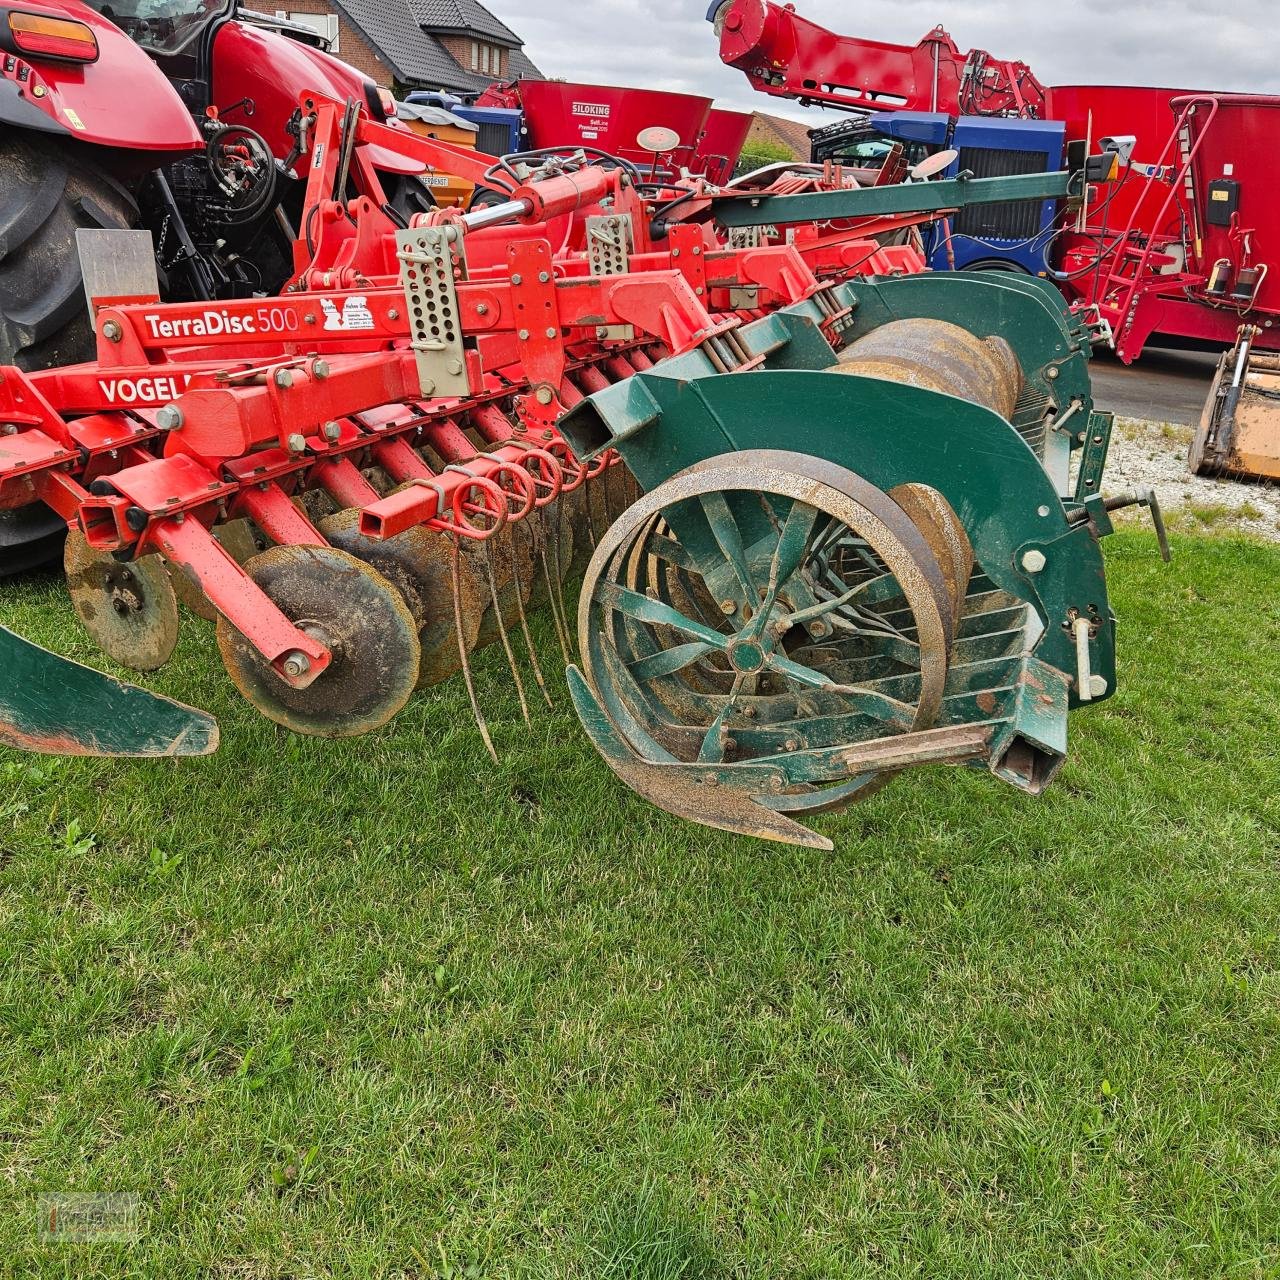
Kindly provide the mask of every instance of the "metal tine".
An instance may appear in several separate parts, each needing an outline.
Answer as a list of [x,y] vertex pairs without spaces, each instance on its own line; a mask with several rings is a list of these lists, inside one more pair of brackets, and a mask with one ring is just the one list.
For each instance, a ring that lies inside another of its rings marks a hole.
[[462,672],[474,718],[485,745],[494,763],[499,763],[499,758],[493,743],[486,720],[479,706],[462,625],[462,606],[460,588],[460,549],[461,535],[454,531],[452,554],[452,593],[456,636],[458,645]]
[[[517,691],[523,717],[526,723],[532,724],[522,679],[520,676],[514,653],[503,617],[497,590],[490,545],[492,538],[486,538],[481,543],[486,574],[495,615],[495,620],[501,641]],[[519,589],[517,585],[517,599]]]
[[535,680],[543,695],[548,707],[553,708],[554,704],[547,688],[538,660],[528,625],[527,617],[523,603],[523,592],[519,568],[519,559],[515,545],[515,538],[517,531],[522,530],[530,537],[534,536],[532,529],[524,529],[524,521],[518,521],[511,527],[511,545],[512,574],[515,586],[516,606],[519,622],[524,638]]
[[[562,499],[554,501],[554,530],[549,532],[548,527],[551,522],[547,508],[541,509],[540,514],[542,533],[539,550],[544,578],[547,586],[548,600],[554,622],[557,638],[566,665],[572,661],[565,612],[566,608],[562,592],[562,571],[560,557],[560,538],[562,530]],[[554,564],[554,574],[548,559],[548,541],[550,536],[554,537],[551,557]]]

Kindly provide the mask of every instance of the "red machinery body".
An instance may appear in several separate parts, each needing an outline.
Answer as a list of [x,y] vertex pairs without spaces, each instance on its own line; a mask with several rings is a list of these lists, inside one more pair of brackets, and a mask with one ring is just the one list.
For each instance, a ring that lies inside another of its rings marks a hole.
[[1145,182],[1119,234],[1108,240],[1100,264],[1094,250],[1075,249],[1063,262],[1069,273],[1077,275],[1076,285],[1112,326],[1116,351],[1127,363],[1137,358],[1147,340],[1156,333],[1229,347],[1242,324],[1256,325],[1255,347],[1280,350],[1280,290],[1272,276],[1280,254],[1279,180],[1266,162],[1280,145],[1280,98],[1249,95],[1194,94],[1172,100],[1173,125],[1162,152],[1151,161],[1168,175]]
[[31,55],[24,57],[7,28],[7,11],[0,21],[0,41],[4,46],[0,67],[0,120],[18,127],[59,134],[86,143],[129,151],[172,153],[197,149],[204,145],[190,113],[160,69],[137,43],[95,10],[74,0],[63,3],[41,2],[21,5],[21,12],[71,21],[89,28],[96,43],[96,56],[89,62]]
[[[1190,94],[1196,90],[1134,86],[1067,85],[1048,87],[1046,102],[1047,118],[1065,122],[1067,141],[1082,140],[1091,144],[1091,150],[1096,151],[1099,140],[1109,136],[1133,135],[1136,139],[1134,155],[1139,162],[1154,163],[1167,142],[1173,120],[1169,104],[1173,99]],[[1123,229],[1147,185],[1136,178],[1111,192],[1113,197],[1107,207],[1107,224],[1113,233]],[[1169,225],[1156,231],[1176,230],[1176,218],[1171,218]],[[1067,235],[1063,247],[1071,246],[1074,237]]]
[[653,163],[653,154],[637,147],[637,135],[648,126],[663,126],[678,134],[679,145],[663,157],[672,167],[693,167],[712,106],[710,98],[640,89],[549,81],[520,81],[519,98],[524,109],[531,147],[536,148],[574,144],[603,151],[646,167]]
[[913,110],[971,114],[1007,114],[1042,117],[1046,92],[1025,62],[998,60],[982,49],[963,52],[939,25],[914,47],[839,35],[797,14],[791,5],[779,5],[768,0],[714,0],[709,13],[719,35],[721,60],[743,71],[758,91],[804,103],[867,110]]
[[[47,131],[120,152],[172,153],[195,150],[205,145],[191,112],[159,65],[140,45],[95,9],[78,1],[22,3],[21,12],[68,20],[91,29],[98,49],[93,61],[76,61],[49,56],[23,57],[5,38],[5,21],[0,18],[0,105],[0,119],[17,127]],[[289,154],[293,141],[285,129],[303,90],[313,90],[339,100],[353,98],[365,106],[372,82],[347,63],[272,30],[223,19],[213,38],[211,95],[214,108],[229,109],[247,99],[254,105],[248,121],[282,160]]]
[[1269,162],[1280,144],[1280,99],[1153,87],[1068,85],[1044,88],[1025,63],[1001,61],[978,49],[963,55],[940,26],[913,47],[838,35],[769,0],[724,0],[708,14],[719,36],[721,60],[744,71],[755,89],[774,96],[858,111],[904,110],[1062,120],[1067,142],[1085,142],[1092,153],[1103,139],[1133,137],[1132,161],[1119,182],[1094,190],[1085,210],[1058,232],[1059,283],[1068,297],[1095,310],[1111,327],[1117,353],[1130,363],[1154,335],[1230,346],[1242,322],[1258,327],[1257,347],[1280,349],[1280,290],[1271,267],[1280,263],[1279,182]]
[[708,116],[692,170],[703,175],[712,183],[723,184],[731,178],[752,124],[753,114],[713,107]]

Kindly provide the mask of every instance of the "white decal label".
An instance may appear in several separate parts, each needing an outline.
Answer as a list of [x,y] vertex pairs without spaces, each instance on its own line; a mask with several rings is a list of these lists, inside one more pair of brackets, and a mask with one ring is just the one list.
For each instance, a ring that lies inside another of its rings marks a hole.
[[323,328],[327,331],[345,331],[374,329],[375,325],[373,317],[367,306],[367,296],[352,296],[344,299],[342,312],[340,314],[332,301],[326,298],[320,299],[320,305],[325,317]]

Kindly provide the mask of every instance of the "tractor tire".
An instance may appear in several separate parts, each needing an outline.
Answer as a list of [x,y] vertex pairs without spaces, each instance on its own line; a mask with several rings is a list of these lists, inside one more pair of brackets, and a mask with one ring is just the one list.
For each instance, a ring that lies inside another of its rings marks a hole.
[[[129,228],[137,222],[137,208],[124,188],[84,157],[43,138],[34,139],[12,130],[0,130],[0,364],[35,370],[91,359],[94,350],[75,239],[77,227]],[[59,557],[66,524],[41,505],[0,513],[0,578],[30,569]]]

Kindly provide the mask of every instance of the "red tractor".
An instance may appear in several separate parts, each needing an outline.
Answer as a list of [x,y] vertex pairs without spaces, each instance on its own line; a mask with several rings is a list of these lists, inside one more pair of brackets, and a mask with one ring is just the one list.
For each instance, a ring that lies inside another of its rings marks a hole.
[[[392,98],[359,72],[306,41],[306,30],[238,9],[237,0],[23,0],[0,4],[0,363],[34,370],[90,357],[93,347],[75,233],[80,228],[146,228],[153,236],[160,287],[168,299],[205,301],[275,293],[289,275],[304,183],[292,168],[300,151],[298,99],[307,90],[366,106],[378,121],[395,116]],[[0,576],[45,560],[63,537],[64,522],[37,506],[0,514]],[[388,153],[378,158],[390,176],[385,188],[406,214],[430,198],[415,176],[422,168]]]

